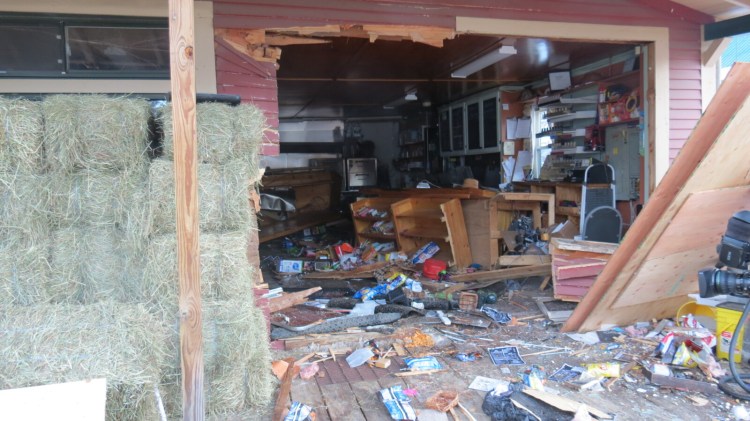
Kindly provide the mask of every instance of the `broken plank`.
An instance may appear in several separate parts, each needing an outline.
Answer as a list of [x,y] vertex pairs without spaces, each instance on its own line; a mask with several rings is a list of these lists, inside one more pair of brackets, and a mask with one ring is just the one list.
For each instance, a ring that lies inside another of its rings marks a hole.
[[338,383],[334,384],[324,385],[320,387],[321,392],[327,407],[331,420],[367,421],[359,407],[357,400],[351,388],[349,383]]
[[312,272],[303,275],[303,279],[327,279],[340,280],[367,277],[372,277],[375,272],[393,264],[392,262],[377,262],[372,264],[364,265],[353,270],[349,271]]
[[656,374],[653,373],[647,369],[644,370],[646,377],[648,377],[652,384],[663,387],[699,392],[710,395],[720,392],[716,384],[706,382],[680,378]]
[[612,254],[618,249],[618,244],[589,241],[555,238],[552,241],[556,247],[562,250],[567,250],[588,252],[600,254]]
[[282,420],[287,409],[286,407],[289,400],[292,382],[295,372],[294,358],[288,358],[283,361],[286,361],[288,365],[287,369],[280,386],[273,414],[273,421],[280,421]]
[[500,266],[527,266],[545,264],[551,263],[550,262],[551,257],[548,255],[503,255],[498,258],[497,264]]
[[548,404],[563,411],[576,413],[581,406],[585,405],[587,411],[592,415],[600,419],[612,419],[613,417],[609,414],[603,411],[597,409],[589,405],[561,396],[533,389],[524,389],[523,393]]
[[481,271],[450,276],[451,281],[458,282],[485,281],[498,281],[524,278],[534,276],[546,276],[551,275],[551,266],[548,264],[543,264],[539,265],[527,266],[513,268],[488,271]]
[[272,298],[268,300],[268,305],[270,313],[282,310],[308,301],[307,297],[321,290],[321,287],[315,287],[309,289],[293,293],[286,294],[280,297]]
[[404,372],[394,373],[394,376],[401,377],[409,377],[419,375],[427,374],[429,375],[442,372],[446,370],[442,369],[432,369],[430,370],[408,371]]
[[315,344],[320,346],[329,345],[342,342],[354,342],[371,340],[377,338],[384,339],[389,337],[376,332],[362,332],[360,333],[349,333],[333,335],[309,336],[293,338],[284,340],[284,344],[285,350],[292,350],[306,347],[312,344]]

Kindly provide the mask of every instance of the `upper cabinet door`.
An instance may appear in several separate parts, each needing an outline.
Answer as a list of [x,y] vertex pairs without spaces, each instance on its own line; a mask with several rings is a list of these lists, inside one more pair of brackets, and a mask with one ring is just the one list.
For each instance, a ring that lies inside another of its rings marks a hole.
[[498,121],[498,99],[494,97],[483,100],[482,105],[483,127],[483,148],[490,148],[497,147],[500,143]]
[[480,136],[481,131],[480,122],[480,103],[472,103],[467,105],[467,117],[466,121],[467,125],[467,132],[468,148],[472,150],[480,149],[482,148],[482,144]]
[[460,151],[464,150],[465,139],[464,138],[464,106],[456,107],[451,109],[451,126],[452,148],[453,151]]
[[450,113],[450,112],[447,108],[439,111],[439,122],[438,124],[439,130],[440,148],[441,152],[451,152]]

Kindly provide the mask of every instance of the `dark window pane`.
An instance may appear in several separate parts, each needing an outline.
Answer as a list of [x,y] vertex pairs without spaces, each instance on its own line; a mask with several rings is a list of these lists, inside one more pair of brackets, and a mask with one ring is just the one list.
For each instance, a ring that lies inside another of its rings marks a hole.
[[497,112],[497,99],[495,98],[483,100],[483,116],[484,138],[484,148],[497,147],[499,143],[498,129]]
[[459,107],[451,109],[451,119],[452,123],[451,127],[453,151],[460,151],[464,149],[464,130],[463,132],[464,122],[463,107]]
[[478,149],[482,148],[480,140],[480,128],[479,107],[479,103],[475,103],[467,105],[467,121],[468,141],[468,145],[469,149]]
[[449,115],[449,110],[445,109],[439,113],[439,131],[441,150],[443,152],[449,152],[451,149],[450,124]]
[[169,49],[168,28],[97,27],[76,27],[72,26],[66,28],[68,67],[69,71],[102,71],[125,72],[169,72]]
[[49,26],[14,24],[0,25],[0,75],[11,75],[24,72],[47,72],[60,73],[64,71],[62,56],[60,30],[56,25]]

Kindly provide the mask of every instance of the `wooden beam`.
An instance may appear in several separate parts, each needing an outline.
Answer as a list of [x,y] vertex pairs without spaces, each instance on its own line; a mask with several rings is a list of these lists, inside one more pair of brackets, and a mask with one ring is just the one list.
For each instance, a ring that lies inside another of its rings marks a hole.
[[321,287],[315,287],[309,289],[283,295],[279,297],[269,299],[269,312],[271,313],[282,310],[307,301],[307,297],[321,290]]
[[289,364],[282,380],[277,398],[273,413],[272,421],[282,421],[290,395],[291,388],[295,370],[295,360],[292,358],[288,358],[284,360]]
[[265,39],[265,43],[269,45],[276,46],[301,45],[327,44],[332,42],[331,40],[305,37],[298,36],[286,35],[266,34]]
[[551,261],[551,255],[504,255],[499,257],[497,262],[498,266],[527,266],[543,264],[549,264]]
[[180,346],[182,377],[183,421],[204,420],[203,382],[203,360],[200,273],[199,225],[197,174],[197,153],[194,16],[194,0],[169,0],[170,66],[170,72],[173,115],[174,151],[174,168],[176,199],[176,218],[179,288]]
[[728,46],[731,41],[731,38],[722,38],[706,42],[703,44],[708,44],[706,48],[701,52],[701,58],[703,66],[710,66],[714,65],[721,56]]
[[551,268],[550,264],[540,264],[542,265],[524,266],[507,269],[503,269],[488,271],[482,271],[456,275],[451,276],[451,281],[458,282],[485,281],[498,281],[524,278],[534,276],[546,276],[551,275]]

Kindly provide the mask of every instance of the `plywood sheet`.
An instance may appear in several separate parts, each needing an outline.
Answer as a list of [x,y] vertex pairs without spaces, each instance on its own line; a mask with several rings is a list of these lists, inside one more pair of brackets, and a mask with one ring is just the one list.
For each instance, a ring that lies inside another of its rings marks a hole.
[[[681,303],[687,300],[684,294],[697,290],[696,282],[687,278],[687,272],[699,270],[706,260],[699,260],[717,243],[715,235],[725,229],[728,217],[735,211],[738,202],[748,203],[746,196],[750,178],[750,139],[747,135],[750,130],[750,64],[735,64],[682,150],[594,284],[563,327],[565,331],[577,330],[586,331],[597,329],[603,324],[626,324],[641,320],[674,315]],[[679,265],[680,275],[663,276],[665,271]],[[709,212],[701,200],[710,200],[715,204]],[[692,231],[684,232],[687,227],[698,230],[698,234],[691,239]],[[661,271],[660,275],[653,274],[652,270]],[[687,202],[694,196],[695,203]]]

